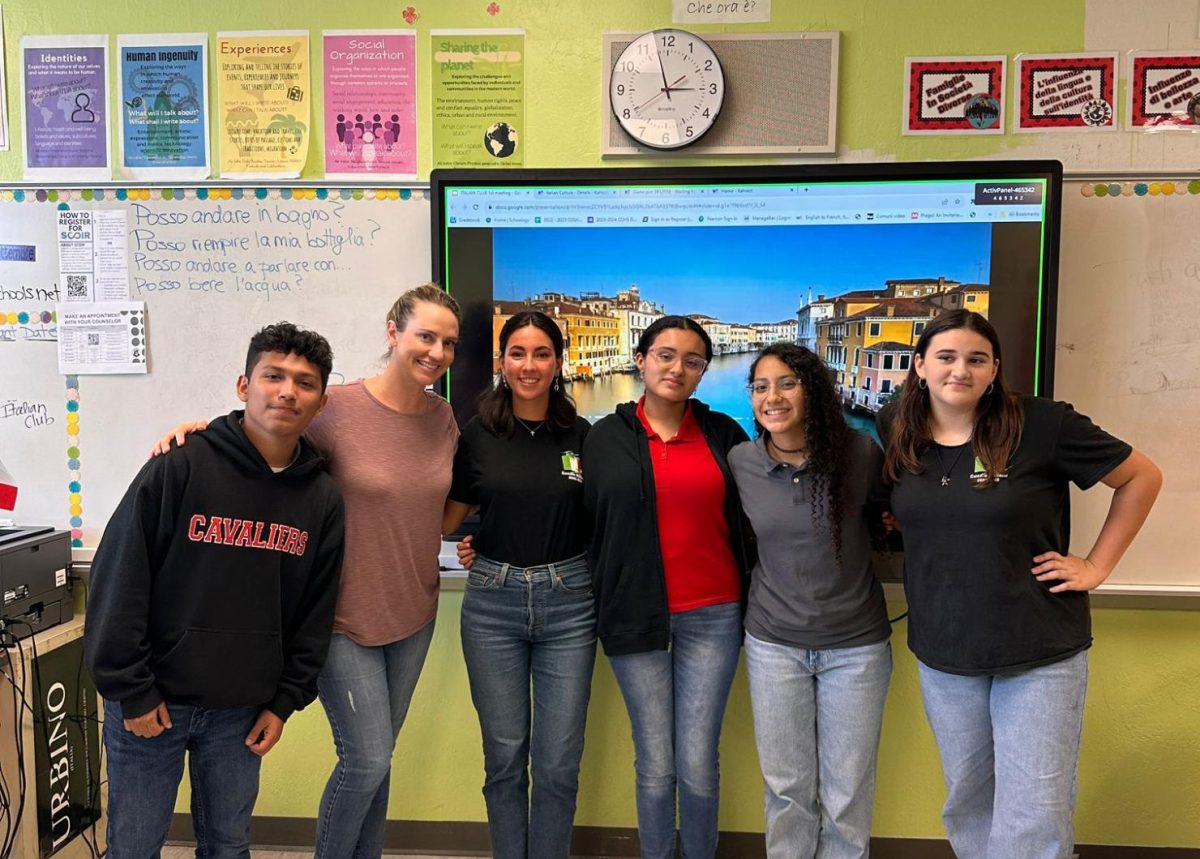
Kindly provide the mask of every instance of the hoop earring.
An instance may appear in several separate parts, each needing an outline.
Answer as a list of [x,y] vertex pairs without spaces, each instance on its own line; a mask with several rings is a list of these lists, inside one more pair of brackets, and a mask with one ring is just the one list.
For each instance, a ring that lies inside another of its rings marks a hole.
[[553,391],[556,393],[560,391],[560,381],[558,376],[556,376],[553,383]]
[[921,390],[925,390],[927,387],[927,381],[923,378],[918,378],[918,388]]
[[991,394],[994,390],[995,386],[994,382],[989,384],[988,388],[985,391],[985,396]]
[[508,384],[503,372],[499,372],[496,376],[493,385],[494,389],[503,390],[508,388]]

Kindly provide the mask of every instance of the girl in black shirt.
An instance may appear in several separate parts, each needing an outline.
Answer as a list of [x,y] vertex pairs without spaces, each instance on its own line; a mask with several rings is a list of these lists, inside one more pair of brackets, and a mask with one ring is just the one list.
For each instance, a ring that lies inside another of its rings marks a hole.
[[569,856],[579,770],[596,645],[592,587],[584,556],[589,526],[584,513],[580,453],[589,427],[562,388],[563,338],[556,323],[540,311],[522,311],[507,320],[499,335],[500,370],[494,387],[480,398],[478,415],[462,429],[443,532],[452,533],[472,507],[480,508],[480,532],[460,545],[460,557],[470,565],[463,602],[461,635],[473,702],[480,720],[485,762],[484,794],[494,857],[498,859],[565,859]]
[[[959,310],[939,315],[922,333],[894,415],[880,415],[887,446],[885,470],[894,484],[890,505],[905,537],[905,590],[909,608],[909,645],[917,656],[926,711],[938,743],[949,794],[942,816],[953,848],[959,858],[1018,857],[1025,859],[1066,859],[1072,853],[1075,785],[1091,635],[1087,593],[1104,581],[1141,528],[1161,485],[1161,473],[1145,456],[1100,429],[1067,404],[1008,393],[1001,374],[1000,343],[993,326],[980,314]],[[1069,554],[1068,483],[1087,489],[1100,481],[1115,490],[1107,520],[1086,558]]]

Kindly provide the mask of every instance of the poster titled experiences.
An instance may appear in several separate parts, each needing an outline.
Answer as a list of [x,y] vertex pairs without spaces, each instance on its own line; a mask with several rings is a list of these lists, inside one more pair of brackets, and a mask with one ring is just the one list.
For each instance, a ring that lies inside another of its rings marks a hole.
[[118,35],[118,58],[120,73],[120,174],[122,178],[156,180],[202,180],[209,176],[209,160],[207,108],[207,35],[194,34]]
[[309,136],[310,97],[309,38],[307,31],[266,31],[245,33],[237,32],[218,33],[216,45],[217,112],[216,119],[220,134],[220,174],[223,178],[298,178],[306,162]]
[[21,39],[21,71],[25,133],[24,174],[28,181],[111,180],[107,101],[108,85],[107,36],[44,37],[26,36]]
[[330,179],[364,178],[393,178],[410,179],[416,177],[415,35],[413,31],[380,31],[325,31],[323,35],[324,69],[324,125],[325,175]]
[[523,165],[524,101],[524,32],[520,30],[436,30],[431,33],[432,40],[433,156],[436,167],[490,167]]

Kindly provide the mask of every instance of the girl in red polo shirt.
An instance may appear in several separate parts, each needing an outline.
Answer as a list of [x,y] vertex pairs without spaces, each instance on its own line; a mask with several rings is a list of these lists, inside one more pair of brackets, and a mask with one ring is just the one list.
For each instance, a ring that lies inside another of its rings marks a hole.
[[614,670],[631,719],[635,747],[638,820],[642,856],[666,859],[675,855],[676,803],[684,857],[702,859],[715,855],[718,827],[718,739],[742,637],[742,597],[749,564],[740,503],[726,457],[730,449],[748,437],[733,419],[691,398],[712,356],[711,339],[697,322],[680,316],[663,316],[648,327],[639,341],[635,358],[646,387],[641,401],[625,403],[595,425],[584,444],[585,502],[594,516],[594,535],[588,558],[596,600],[598,636]]

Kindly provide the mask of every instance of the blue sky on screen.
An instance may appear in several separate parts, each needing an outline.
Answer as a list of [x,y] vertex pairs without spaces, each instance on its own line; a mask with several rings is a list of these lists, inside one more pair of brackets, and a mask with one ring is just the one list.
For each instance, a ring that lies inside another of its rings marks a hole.
[[812,226],[596,228],[499,228],[494,230],[494,297],[513,301],[552,290],[574,295],[592,291],[610,295],[637,283],[643,297],[657,302],[673,313],[704,313],[732,322],[770,322],[792,317],[809,291],[831,297],[850,290],[882,288],[886,279],[943,277],[963,282],[988,282],[991,224],[880,224]]

